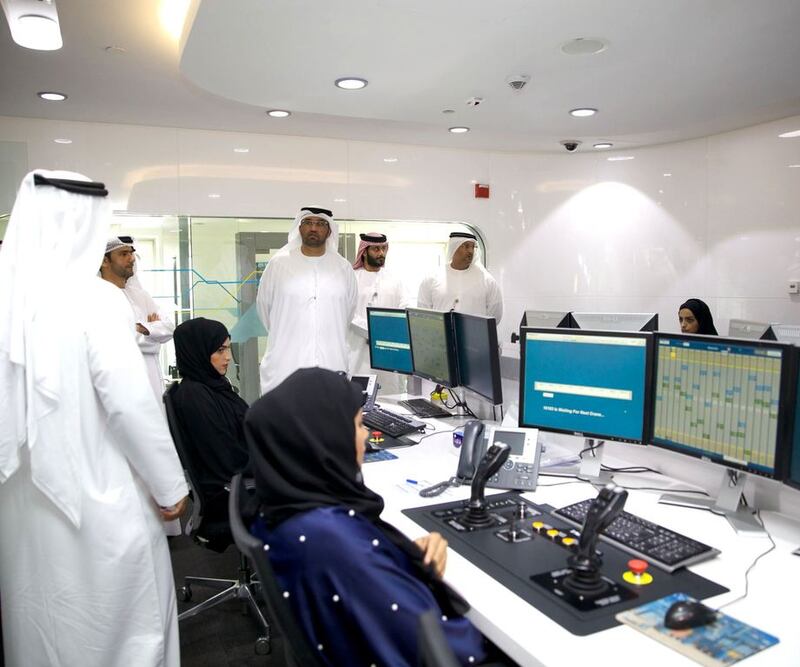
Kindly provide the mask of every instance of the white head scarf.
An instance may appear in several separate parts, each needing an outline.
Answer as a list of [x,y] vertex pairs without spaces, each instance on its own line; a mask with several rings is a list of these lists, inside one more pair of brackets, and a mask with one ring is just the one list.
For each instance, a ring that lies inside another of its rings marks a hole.
[[320,217],[327,221],[330,228],[331,232],[326,241],[326,252],[338,253],[338,237],[339,235],[338,224],[327,210],[314,207],[303,207],[295,218],[293,225],[288,234],[288,239],[287,244],[280,249],[279,254],[285,254],[295,248],[299,248],[302,244],[299,228],[301,223],[305,218],[312,217]]
[[[61,361],[71,351],[66,349],[62,333],[36,316],[47,311],[54,297],[54,281],[58,285],[60,299],[69,288],[95,276],[102,260],[109,223],[106,200],[102,197],[74,193],[48,185],[34,185],[34,173],[50,178],[90,182],[85,176],[70,172],[37,170],[26,175],[17,195],[0,255],[0,432],[0,483],[6,481],[20,466],[19,452],[26,444],[30,451],[33,482],[77,525],[80,519],[79,501],[74,500],[80,489],[71,491],[65,481],[72,478],[70,454],[79,435],[73,424],[79,416],[62,414],[60,399],[69,391],[71,378],[64,374]],[[39,442],[42,428],[59,435],[56,447],[46,455],[33,457],[33,452]]]
[[449,266],[457,249],[466,242],[475,242],[475,251],[470,266],[475,265],[482,264],[482,260],[480,250],[480,246],[477,241],[477,237],[471,234],[459,232],[453,232],[450,236],[447,251],[446,265]]

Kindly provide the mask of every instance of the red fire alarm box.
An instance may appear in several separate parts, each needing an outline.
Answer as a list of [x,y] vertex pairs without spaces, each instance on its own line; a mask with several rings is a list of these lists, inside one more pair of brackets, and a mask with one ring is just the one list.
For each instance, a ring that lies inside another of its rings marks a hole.
[[479,184],[475,183],[474,188],[475,188],[474,193],[475,198],[490,198],[490,186],[487,184]]

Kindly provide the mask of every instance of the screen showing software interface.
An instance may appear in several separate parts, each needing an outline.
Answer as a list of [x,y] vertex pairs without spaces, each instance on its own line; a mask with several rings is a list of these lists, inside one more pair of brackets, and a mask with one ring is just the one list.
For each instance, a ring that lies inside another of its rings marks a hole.
[[450,367],[448,361],[446,320],[442,313],[434,312],[409,312],[409,329],[413,351],[414,371],[446,383],[451,381]]
[[524,452],[526,435],[524,432],[512,431],[507,431],[498,429],[494,433],[494,444],[501,443],[508,445],[510,449],[510,455],[517,456],[521,456]]
[[796,404],[795,409],[793,443],[791,457],[790,479],[800,486],[800,372],[798,375],[798,383],[796,397]]
[[657,352],[654,442],[677,450],[752,467],[769,473],[774,472],[782,357],[780,351],[762,347],[660,338]]
[[647,354],[646,340],[641,337],[627,337],[527,332],[525,344],[525,365],[521,380],[524,384],[523,405],[523,423],[528,426],[589,434],[624,440],[641,441],[643,432]]
[[369,318],[370,343],[372,351],[372,364],[376,368],[411,374],[412,370],[412,360],[406,315],[404,311],[399,312],[389,311],[370,311]]

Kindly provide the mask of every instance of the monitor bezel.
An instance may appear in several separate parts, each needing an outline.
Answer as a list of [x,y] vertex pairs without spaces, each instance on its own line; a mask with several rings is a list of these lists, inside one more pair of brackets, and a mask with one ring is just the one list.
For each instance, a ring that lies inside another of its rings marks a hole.
[[[652,413],[652,388],[654,337],[653,332],[647,331],[617,331],[573,329],[560,329],[533,327],[521,327],[520,332],[519,407],[518,425],[522,428],[537,428],[542,431],[554,433],[561,433],[585,438],[639,445],[644,445],[650,431],[649,419]],[[642,424],[641,437],[637,439],[624,438],[599,432],[584,432],[565,429],[561,429],[524,422],[524,413],[525,379],[524,372],[527,353],[526,339],[527,333],[542,333],[598,337],[641,338],[645,340],[645,369]]]
[[[658,330],[659,322],[659,312],[634,312],[612,311],[570,311],[570,324],[569,328],[583,330],[575,318],[575,315],[620,316],[635,316],[640,315],[645,316],[649,316],[647,320],[641,328],[629,331],[633,332],[647,332],[652,333]],[[627,333],[628,331],[617,329],[598,329],[595,328],[586,330],[593,331],[617,331],[623,333]]]
[[[792,399],[796,393],[792,385],[792,370],[795,366],[795,353],[792,345],[768,340],[712,336],[708,335],[656,332],[654,336],[652,386],[652,411],[647,443],[660,449],[702,460],[713,464],[769,479],[784,480],[788,473],[788,461],[790,450],[790,440],[792,436],[789,414],[793,408]],[[690,341],[694,340],[725,345],[778,349],[783,351],[781,370],[778,422],[776,441],[774,472],[770,473],[733,461],[726,460],[720,456],[680,449],[672,445],[655,441],[655,400],[657,389],[657,352],[660,340],[666,338]]]
[[370,368],[386,372],[407,376],[413,374],[413,354],[412,357],[412,370],[408,372],[392,368],[374,365],[373,354],[371,321],[370,314],[374,311],[400,313],[405,315],[404,319],[408,336],[410,349],[410,333],[408,323],[407,310],[400,308],[376,307],[367,307],[367,321],[368,343],[370,359]]
[[[503,405],[502,377],[500,365],[499,342],[496,319],[492,317],[483,316],[457,312],[452,312],[453,336],[458,386],[467,390],[487,401],[493,405]],[[489,396],[471,386],[464,384],[460,358],[458,353],[459,349],[458,338],[458,319],[469,319],[482,322],[487,327],[489,342],[490,367],[492,390],[493,395]]]
[[[412,374],[416,376],[433,382],[439,385],[451,388],[457,386],[458,376],[454,347],[454,333],[452,317],[453,311],[439,311],[430,309],[414,308],[406,309],[408,326],[412,357]],[[434,313],[441,316],[444,320],[447,339],[445,342],[449,378],[445,379],[441,378],[437,378],[432,375],[418,371],[416,367],[416,361],[414,353],[414,346],[411,334],[411,315],[416,312],[421,313]]]

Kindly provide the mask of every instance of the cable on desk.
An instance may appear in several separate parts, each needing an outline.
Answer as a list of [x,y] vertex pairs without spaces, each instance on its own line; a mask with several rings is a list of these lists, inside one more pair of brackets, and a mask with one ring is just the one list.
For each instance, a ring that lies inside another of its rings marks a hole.
[[585,452],[591,452],[592,456],[595,457],[597,456],[596,451],[597,449],[605,444],[605,440],[600,440],[596,441],[593,441],[593,444],[581,450],[578,455],[579,459],[582,459]]
[[745,590],[744,594],[716,608],[716,612],[720,610],[744,599],[749,595],[749,575],[751,571],[756,565],[760,559],[776,549],[776,544],[770,532],[766,529],[766,525],[761,516],[760,511],[756,511],[755,514],[758,520],[765,532],[770,542],[771,546],[766,550],[757,556],[748,567],[745,572]]
[[663,475],[663,472],[644,466],[633,466],[616,468],[604,465],[601,465],[601,470],[608,472],[621,473],[634,474],[650,472]]

